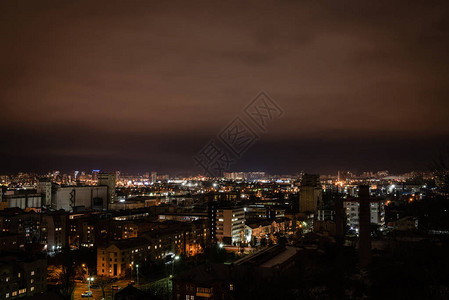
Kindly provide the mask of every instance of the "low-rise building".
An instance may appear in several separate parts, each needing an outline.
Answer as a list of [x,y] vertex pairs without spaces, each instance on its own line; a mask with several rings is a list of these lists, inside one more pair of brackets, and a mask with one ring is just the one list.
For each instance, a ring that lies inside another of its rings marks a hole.
[[72,212],[81,209],[107,210],[108,200],[110,196],[108,186],[55,186],[52,190],[52,200],[51,207],[56,210],[64,209],[63,210]]
[[418,221],[416,217],[410,216],[406,216],[408,217],[404,217],[394,222],[393,222],[392,226],[394,230],[401,231],[413,231],[417,230],[418,226]]
[[136,265],[145,261],[154,262],[160,262],[174,255],[184,255],[187,257],[194,256],[203,252],[210,238],[210,233],[206,221],[196,221],[191,223],[168,221],[154,224],[153,229],[139,235],[139,237],[125,240],[110,241],[105,246],[99,245],[97,249],[97,274],[112,277],[121,277],[129,273]]
[[122,277],[129,273],[135,266],[137,264],[147,259],[150,248],[150,243],[147,239],[140,238],[129,240],[112,242],[105,246],[101,246],[97,248],[97,276]]

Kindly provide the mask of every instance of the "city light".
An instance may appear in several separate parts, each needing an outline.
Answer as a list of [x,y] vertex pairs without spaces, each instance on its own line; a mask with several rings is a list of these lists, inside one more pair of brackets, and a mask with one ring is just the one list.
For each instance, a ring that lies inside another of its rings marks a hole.
[[278,300],[287,299],[448,299],[449,284],[449,0],[417,1],[34,1],[0,0],[0,299],[161,299],[165,300],[236,299]]

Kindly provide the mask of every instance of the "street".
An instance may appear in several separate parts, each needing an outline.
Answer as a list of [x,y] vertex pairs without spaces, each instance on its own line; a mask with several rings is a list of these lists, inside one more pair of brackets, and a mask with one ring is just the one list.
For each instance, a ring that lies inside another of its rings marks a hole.
[[[134,286],[140,289],[145,290],[149,288],[156,288],[164,290],[168,289],[171,293],[172,282],[170,277],[166,277],[149,283]],[[105,300],[111,300],[115,294],[127,286],[130,280],[122,280],[112,283],[108,284],[105,288]],[[88,291],[87,283],[76,283],[73,299],[87,299],[89,298],[82,298],[81,296],[84,292]],[[92,295],[89,299],[100,300],[103,298],[102,292],[101,288],[95,289],[90,288]],[[121,288],[118,290],[112,290],[112,285],[117,285]]]
[[[121,280],[116,282],[108,284],[105,288],[105,300],[113,299],[113,296],[128,285],[129,280]],[[87,298],[82,298],[81,295],[86,291],[88,291],[88,288],[87,283],[76,283],[73,300],[74,299],[89,299]],[[101,300],[103,297],[101,288],[95,289],[91,288],[92,296],[90,299]],[[121,288],[118,290],[112,290],[112,285],[117,285]]]

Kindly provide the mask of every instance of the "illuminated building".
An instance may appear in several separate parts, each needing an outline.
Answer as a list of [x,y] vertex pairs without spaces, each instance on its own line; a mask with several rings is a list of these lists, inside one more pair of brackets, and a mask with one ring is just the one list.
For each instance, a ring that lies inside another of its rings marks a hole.
[[316,213],[320,207],[322,203],[322,190],[319,179],[319,175],[313,175],[305,174],[302,178],[301,182],[299,200],[299,213]]
[[100,172],[100,170],[92,170],[92,180],[95,181],[98,179],[98,175]]
[[245,213],[243,207],[234,207],[232,208],[218,208],[217,212],[216,221],[217,229],[216,236],[217,240],[225,244],[231,245],[235,243],[239,243],[243,240],[245,219]]
[[145,260],[150,248],[150,243],[145,239],[137,239],[115,242],[113,242],[106,246],[99,246],[97,249],[97,276],[120,277],[124,276],[132,270],[136,264]]
[[157,172],[151,172],[151,176],[150,180],[151,178],[151,183],[153,183],[153,184],[157,182]]
[[68,213],[58,211],[53,213],[42,214],[41,233],[41,243],[45,244],[47,248],[47,252],[56,252],[60,251],[65,248],[66,245],[68,245],[68,240],[69,234],[67,229],[68,221]]
[[[347,226],[348,226],[350,230],[354,230],[356,232],[360,231],[359,230],[360,208],[360,204],[358,198],[349,198],[344,201],[344,206],[346,213]],[[370,212],[370,223],[383,227],[385,224],[385,204],[384,200],[372,198],[369,200]]]

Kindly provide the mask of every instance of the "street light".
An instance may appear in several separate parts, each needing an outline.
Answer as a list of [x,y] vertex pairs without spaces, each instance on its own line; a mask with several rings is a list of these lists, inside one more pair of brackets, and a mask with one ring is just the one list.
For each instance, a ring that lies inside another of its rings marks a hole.
[[94,281],[94,277],[89,277],[89,272],[88,267],[84,262],[82,265],[83,270],[85,267],[86,269],[87,276],[88,288],[88,300],[90,297],[90,287],[91,281]]
[[138,270],[139,266],[140,265],[136,264],[136,269],[137,281],[137,285],[139,285],[139,274]]
[[88,293],[89,291],[88,296],[88,300],[90,297],[90,285],[91,281],[94,281],[94,277],[89,277],[87,278],[88,284]]

